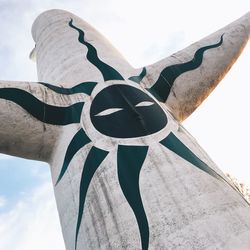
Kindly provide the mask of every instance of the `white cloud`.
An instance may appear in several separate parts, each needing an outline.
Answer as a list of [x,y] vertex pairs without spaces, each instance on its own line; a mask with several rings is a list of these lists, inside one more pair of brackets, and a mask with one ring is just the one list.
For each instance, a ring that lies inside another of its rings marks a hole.
[[0,214],[0,233],[1,237],[0,244],[0,249],[11,250],[52,250],[61,250],[65,249],[64,246],[59,223],[58,215],[56,209],[55,200],[53,196],[52,185],[49,183],[45,183],[38,188],[33,190],[32,190],[24,196],[22,200],[18,201],[16,205],[12,207],[10,211]]
[[6,203],[6,198],[4,196],[0,196],[0,209],[4,207],[5,206],[7,202]]

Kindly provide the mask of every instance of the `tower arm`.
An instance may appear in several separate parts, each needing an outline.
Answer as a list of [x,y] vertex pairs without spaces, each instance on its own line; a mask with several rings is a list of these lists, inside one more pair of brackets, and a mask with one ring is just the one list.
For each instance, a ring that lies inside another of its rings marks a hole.
[[74,111],[77,109],[81,109],[83,105],[77,101],[74,97],[68,98],[69,96],[57,93],[46,86],[42,83],[28,82],[4,81],[0,81],[0,153],[12,155],[31,159],[44,161],[48,162],[52,153],[52,150],[60,133],[61,125],[65,125],[77,123],[80,117],[73,117]]
[[239,56],[250,37],[250,11],[244,16],[216,32],[210,35],[186,48],[156,63],[146,67],[147,73],[146,78],[144,81],[147,88],[157,99],[165,103],[177,120],[182,121],[188,117],[207,97],[217,85],[229,70]]

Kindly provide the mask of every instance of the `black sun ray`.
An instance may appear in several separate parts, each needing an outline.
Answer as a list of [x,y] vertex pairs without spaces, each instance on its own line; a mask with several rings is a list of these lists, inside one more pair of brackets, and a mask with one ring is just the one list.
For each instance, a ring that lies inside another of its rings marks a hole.
[[84,31],[73,25],[73,20],[71,19],[69,23],[69,26],[77,31],[78,31],[79,34],[78,41],[87,47],[88,50],[87,55],[87,59],[95,66],[100,70],[103,76],[104,80],[104,81],[113,80],[124,80],[124,79],[118,71],[117,71],[109,65],[100,60],[98,56],[97,52],[94,46],[87,42],[84,38],[85,34]]
[[71,141],[68,147],[64,158],[63,165],[61,169],[60,173],[56,182],[56,186],[61,179],[66,171],[68,167],[70,162],[76,153],[83,147],[88,143],[91,141],[86,134],[83,129],[80,129],[75,135]]
[[161,144],[187,161],[196,167],[205,172],[216,179],[225,183],[235,190],[243,198],[245,202],[249,205],[249,204],[245,199],[243,196],[236,187],[229,183],[229,181],[225,179],[222,175],[219,174],[196,156],[189,148],[185,145],[171,132],[166,138],[159,142],[161,143]]
[[185,145],[171,132],[166,138],[159,142],[161,143],[161,144],[173,152],[187,161],[201,170],[212,176],[217,179],[220,180],[223,178],[205,163],[201,160]]
[[119,181],[122,191],[134,213],[138,224],[140,233],[142,250],[147,250],[149,243],[149,228],[147,218],[144,209],[140,193],[139,182],[139,177],[141,169],[147,154],[148,148],[147,146],[129,146],[119,145],[118,148],[117,159],[118,171],[118,175]]
[[140,83],[142,79],[146,76],[146,69],[147,68],[143,67],[142,72],[137,76],[132,76],[128,78],[128,79],[137,83]]
[[198,49],[195,53],[193,59],[187,62],[173,65],[169,66],[162,70],[158,79],[151,88],[148,89],[150,93],[154,95],[158,100],[164,102],[166,101],[169,94],[172,86],[177,77],[186,72],[193,70],[197,68],[202,64],[204,52],[210,49],[219,47],[223,42],[223,35],[222,35],[219,42],[215,44],[203,47]]
[[24,109],[31,115],[40,121],[46,123],[54,125],[66,125],[74,123],[80,123],[81,112],[84,104],[83,102],[76,103],[72,105],[65,107],[54,106],[44,103],[29,93],[23,90],[15,88],[0,88],[0,98],[11,101],[22,107]]
[[77,241],[80,227],[82,219],[87,191],[93,176],[96,171],[108,154],[109,152],[103,150],[95,147],[93,146],[89,152],[85,162],[84,165],[81,177],[79,195],[79,208],[77,222],[76,228],[75,243],[75,250],[77,249]]

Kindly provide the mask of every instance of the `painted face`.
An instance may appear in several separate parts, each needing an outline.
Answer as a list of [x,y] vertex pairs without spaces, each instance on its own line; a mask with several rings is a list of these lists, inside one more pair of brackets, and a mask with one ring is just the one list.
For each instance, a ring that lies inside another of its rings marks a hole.
[[159,131],[165,127],[167,123],[167,116],[159,105],[148,95],[142,91],[134,87],[120,84],[116,84],[103,89],[100,93],[97,94],[92,103],[90,110],[90,114],[91,120],[95,128],[104,135],[117,138],[132,138],[150,135]]

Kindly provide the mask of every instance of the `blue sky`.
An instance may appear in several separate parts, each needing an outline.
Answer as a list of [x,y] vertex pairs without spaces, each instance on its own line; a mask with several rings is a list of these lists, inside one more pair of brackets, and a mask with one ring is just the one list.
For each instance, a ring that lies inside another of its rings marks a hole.
[[22,159],[20,158],[4,157],[1,160],[0,170],[1,170],[0,195],[0,197],[8,197],[8,203],[5,204],[5,206],[0,207],[0,212],[5,212],[13,207],[20,197],[24,196],[32,189],[39,186],[46,180],[50,178],[47,164],[42,162],[37,162],[29,160]]
[[[21,1],[13,0],[0,0],[1,31],[0,50],[0,80],[21,80],[36,81],[36,65],[27,58],[34,45],[30,31],[33,22],[37,15],[46,10],[54,8],[64,9],[73,12],[90,23],[103,33],[125,56],[132,65],[138,67],[150,64],[183,48],[188,45],[231,22],[250,10],[250,0],[234,1],[222,0],[200,1],[196,0],[182,1],[155,0],[151,1],[143,0],[134,1],[106,0],[102,1],[92,0],[72,1],[60,0],[25,0]],[[0,155],[0,249],[9,250],[29,250],[33,249],[60,250],[64,249],[53,192],[48,165],[38,162]],[[229,172],[250,184],[250,169],[249,150],[250,133],[248,127],[250,119],[247,115],[250,104],[249,70],[250,48],[249,44],[240,59],[210,97],[204,103],[184,124],[219,166],[225,171]]]

